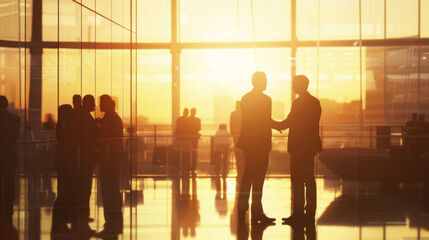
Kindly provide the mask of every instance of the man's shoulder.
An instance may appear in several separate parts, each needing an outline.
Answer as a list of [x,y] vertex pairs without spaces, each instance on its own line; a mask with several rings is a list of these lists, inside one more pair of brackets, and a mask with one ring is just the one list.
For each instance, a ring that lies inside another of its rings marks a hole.
[[242,103],[244,100],[244,102],[249,99],[255,99],[263,101],[271,101],[271,97],[262,92],[252,91],[251,91],[247,93],[242,97]]
[[304,98],[300,98],[297,100],[301,99],[303,101],[307,102],[311,104],[315,104],[320,105],[320,103],[319,99],[314,96],[310,94],[306,94]]

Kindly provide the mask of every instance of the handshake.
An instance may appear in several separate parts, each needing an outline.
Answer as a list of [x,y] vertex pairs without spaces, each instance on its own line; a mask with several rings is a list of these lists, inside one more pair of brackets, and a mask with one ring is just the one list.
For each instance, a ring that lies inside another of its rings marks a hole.
[[273,120],[272,121],[271,128],[276,130],[280,133],[282,133],[282,129],[283,130],[287,128],[286,126],[285,128],[284,121],[280,122]]

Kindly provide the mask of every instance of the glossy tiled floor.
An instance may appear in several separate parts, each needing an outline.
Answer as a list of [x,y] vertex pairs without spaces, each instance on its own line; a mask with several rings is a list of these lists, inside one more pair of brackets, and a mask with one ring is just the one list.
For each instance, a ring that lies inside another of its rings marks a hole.
[[[268,227],[265,231],[247,226],[238,228],[234,209],[236,183],[234,178],[199,177],[191,178],[154,178],[142,177],[134,180],[133,185],[136,190],[132,192],[124,191],[124,233],[117,239],[252,239],[260,239],[263,233],[263,239],[305,239],[303,234],[299,235],[297,231],[292,231],[290,227],[281,225],[281,217],[290,215],[290,178],[284,177],[268,178],[265,183],[263,202],[267,215],[277,218],[277,225]],[[344,239],[429,239],[429,215],[424,209],[421,199],[421,185],[404,185],[399,189],[387,192],[380,190],[380,184],[355,184],[335,178],[317,178],[318,207],[316,221],[316,235],[318,240]],[[20,204],[16,206],[13,221],[21,239],[51,239],[50,232],[52,220],[52,205],[56,195],[43,194],[36,196],[37,202],[31,202],[24,198],[24,189],[29,187],[28,182],[21,178],[21,193]],[[97,191],[97,182],[94,177],[93,193],[91,199],[91,216],[95,220],[89,224],[95,230],[101,230],[104,222],[101,199]],[[130,207],[130,198],[137,203]],[[83,237],[75,236],[70,239],[84,239]]]

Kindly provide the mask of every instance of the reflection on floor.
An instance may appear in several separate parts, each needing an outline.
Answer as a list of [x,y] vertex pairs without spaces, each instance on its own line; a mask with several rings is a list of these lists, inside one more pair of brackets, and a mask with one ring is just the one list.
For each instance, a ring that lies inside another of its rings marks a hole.
[[[277,225],[266,227],[243,225],[238,226],[236,219],[235,204],[235,193],[236,185],[235,178],[202,177],[178,178],[159,178],[138,178],[133,180],[132,188],[137,190],[123,192],[124,206],[124,231],[117,239],[306,239],[315,239],[309,232],[311,228],[294,229],[281,225],[280,218],[290,215],[291,194],[290,178],[268,178],[265,184],[263,201],[265,210],[268,216],[277,218]],[[393,191],[386,191],[377,184],[356,184],[333,178],[317,178],[318,206],[316,220],[316,235],[319,240],[334,239],[429,239],[429,215],[422,202],[421,186],[409,184]],[[52,220],[52,206],[55,199],[55,193],[40,194],[36,196],[28,196],[29,186],[25,179],[21,179],[19,205],[15,205],[13,222],[21,239],[51,239],[50,233]],[[100,232],[104,222],[101,199],[96,179],[94,179],[91,201],[91,217],[95,220],[90,223],[90,227]]]

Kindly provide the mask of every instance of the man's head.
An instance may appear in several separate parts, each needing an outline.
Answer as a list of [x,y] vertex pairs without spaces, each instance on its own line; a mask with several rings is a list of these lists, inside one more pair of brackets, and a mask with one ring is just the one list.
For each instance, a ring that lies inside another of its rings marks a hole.
[[195,116],[196,114],[196,108],[192,108],[190,112],[191,112],[191,116]]
[[417,113],[413,113],[412,116],[412,120],[416,121],[418,118],[418,114]]
[[267,83],[267,78],[265,73],[260,71],[256,71],[252,76],[252,84],[254,88],[255,89],[260,91],[264,91],[266,89]]
[[74,109],[79,108],[81,108],[82,104],[82,99],[80,95],[76,94],[75,95],[74,94],[72,99],[73,103],[73,107]]
[[113,106],[112,98],[108,95],[103,95],[101,96],[100,97],[100,111],[105,112],[110,112],[114,111]]
[[308,87],[309,83],[309,82],[308,78],[304,75],[298,75],[294,77],[293,84],[293,91],[294,89],[295,93],[300,94],[307,92]]
[[7,110],[8,106],[8,98],[7,100],[6,96],[0,95],[0,111],[3,110]]
[[227,125],[225,124],[220,124],[219,126],[219,130],[227,130]]
[[421,121],[425,121],[425,115],[423,114],[419,114],[418,118],[420,122]]
[[95,105],[95,100],[93,96],[91,95],[85,95],[82,100],[82,104],[83,104],[82,106],[84,110],[90,112],[94,111]]
[[189,109],[188,108],[184,108],[183,111],[183,116],[187,117],[189,114]]

